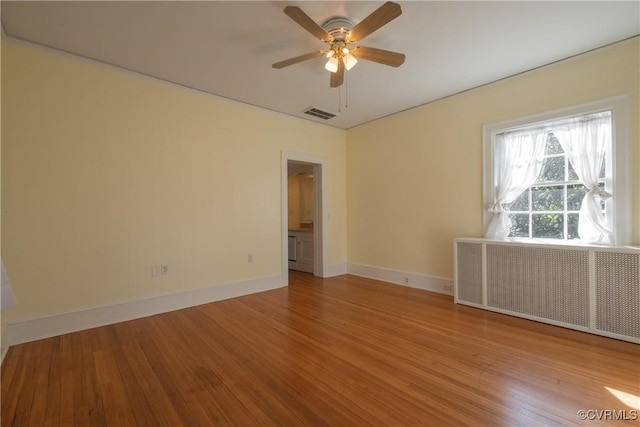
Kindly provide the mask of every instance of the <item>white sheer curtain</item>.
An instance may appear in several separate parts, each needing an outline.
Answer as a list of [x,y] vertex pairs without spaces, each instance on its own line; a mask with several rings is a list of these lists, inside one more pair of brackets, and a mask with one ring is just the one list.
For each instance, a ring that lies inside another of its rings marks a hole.
[[542,170],[546,141],[548,137],[548,130],[544,128],[535,128],[537,129],[509,132],[496,135],[494,150],[496,177],[496,186],[493,205],[488,209],[493,215],[484,237],[495,239],[503,239],[508,236],[512,223],[508,215],[504,210],[503,205],[511,203],[517,199],[524,191],[534,183]]
[[611,127],[611,119],[609,115],[599,115],[573,120],[570,124],[554,129],[554,134],[560,143],[579,179],[589,190],[583,199],[581,206],[578,227],[578,234],[585,243],[608,244],[613,244],[613,232],[606,227],[605,218],[601,209],[600,200],[605,200],[613,196],[599,187],[598,180],[607,147],[611,145],[612,132]]

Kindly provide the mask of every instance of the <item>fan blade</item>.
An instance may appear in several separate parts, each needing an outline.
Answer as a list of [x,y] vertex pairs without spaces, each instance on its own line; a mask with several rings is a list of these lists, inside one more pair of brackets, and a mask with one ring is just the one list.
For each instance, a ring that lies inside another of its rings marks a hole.
[[339,60],[338,64],[338,68],[337,72],[333,73],[331,73],[330,83],[330,87],[333,87],[332,88],[341,86],[343,84],[345,67],[342,60]]
[[295,6],[288,6],[284,8],[284,13],[287,15],[302,27],[314,36],[321,40],[321,41],[328,42],[332,41],[332,36],[320,26],[313,20],[303,11],[299,7]]
[[359,41],[363,39],[367,36],[388,23],[397,17],[401,15],[402,11],[400,5],[396,3],[388,1],[365,18],[354,27],[353,27],[349,33],[349,42],[351,43]]
[[273,68],[279,69],[301,62],[321,56],[323,56],[327,51],[318,51],[299,56],[282,61],[272,64]]
[[394,67],[398,67],[404,63],[405,59],[405,55],[400,53],[386,50],[361,46],[359,46],[350,51],[355,57]]

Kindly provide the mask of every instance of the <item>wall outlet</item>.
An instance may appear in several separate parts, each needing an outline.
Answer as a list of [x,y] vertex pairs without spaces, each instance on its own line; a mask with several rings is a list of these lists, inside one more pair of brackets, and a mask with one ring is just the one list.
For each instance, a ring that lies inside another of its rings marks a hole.
[[408,285],[409,283],[409,277],[408,275],[404,275],[404,279],[403,280],[404,284]]
[[163,264],[162,266],[161,264],[161,275],[168,275],[169,271],[168,269],[168,265],[167,264]]
[[247,258],[247,262],[249,263],[253,263],[254,262],[254,258],[253,254],[248,254]]

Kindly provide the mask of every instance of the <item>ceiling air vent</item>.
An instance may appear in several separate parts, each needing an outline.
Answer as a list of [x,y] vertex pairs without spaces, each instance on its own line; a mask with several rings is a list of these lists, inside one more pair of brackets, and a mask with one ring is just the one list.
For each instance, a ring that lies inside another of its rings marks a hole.
[[336,116],[336,114],[324,111],[315,107],[310,107],[304,110],[303,109],[303,113],[309,115],[320,118],[324,120],[328,120]]

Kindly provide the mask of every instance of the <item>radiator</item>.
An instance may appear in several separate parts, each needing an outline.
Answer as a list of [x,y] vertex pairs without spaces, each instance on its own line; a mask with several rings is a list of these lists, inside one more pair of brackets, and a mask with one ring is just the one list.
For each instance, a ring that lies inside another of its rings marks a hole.
[[628,247],[617,248],[495,241],[486,239],[459,238],[455,240],[455,252],[454,295],[456,303],[463,304],[632,342],[640,343],[640,248]]

